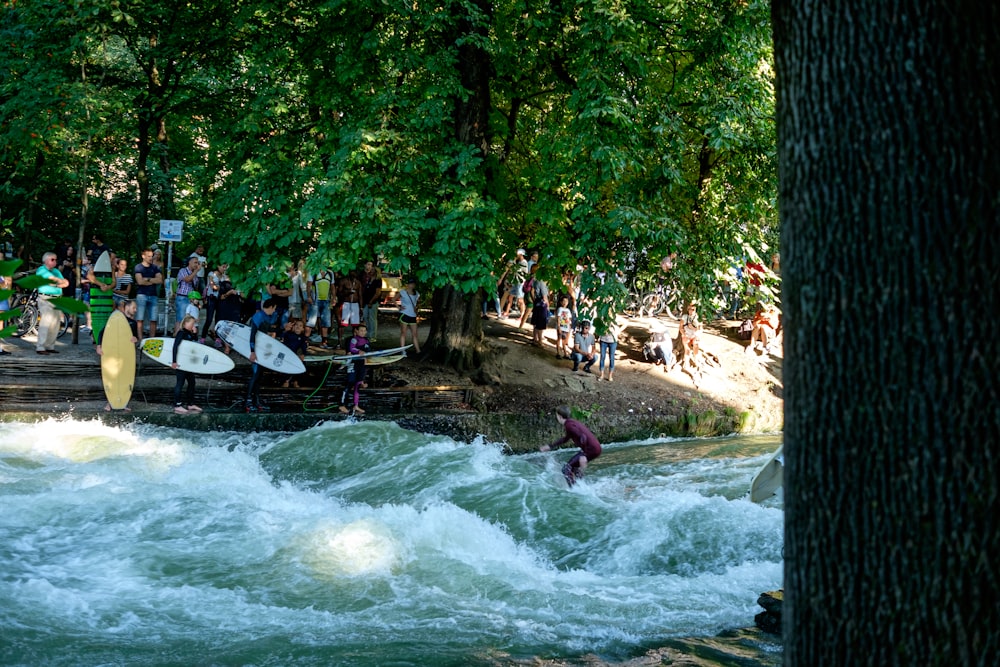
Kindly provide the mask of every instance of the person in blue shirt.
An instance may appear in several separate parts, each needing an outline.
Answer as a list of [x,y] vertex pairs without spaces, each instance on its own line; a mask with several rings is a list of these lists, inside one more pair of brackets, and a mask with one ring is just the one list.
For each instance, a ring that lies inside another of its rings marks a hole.
[[38,301],[40,316],[37,335],[36,352],[41,355],[58,354],[54,347],[59,331],[61,315],[51,303],[50,299],[62,296],[62,290],[69,285],[69,281],[64,277],[56,266],[58,259],[55,252],[45,252],[42,258],[42,264],[36,271],[36,275],[47,280],[47,284],[41,285],[38,289],[39,297]]
[[260,398],[260,382],[263,369],[257,362],[257,357],[255,349],[255,342],[258,331],[270,334],[276,309],[276,304],[273,298],[267,298],[262,304],[261,309],[256,312],[250,320],[250,352],[249,359],[251,363],[251,377],[249,382],[246,403],[246,412],[251,414],[261,411]]

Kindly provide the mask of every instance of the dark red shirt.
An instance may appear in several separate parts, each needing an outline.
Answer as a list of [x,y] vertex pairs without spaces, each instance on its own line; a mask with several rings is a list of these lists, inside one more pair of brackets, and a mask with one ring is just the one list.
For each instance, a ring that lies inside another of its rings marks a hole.
[[601,445],[597,439],[591,431],[578,421],[573,419],[565,419],[564,424],[566,435],[551,445],[554,449],[571,440],[578,445],[586,456],[588,460],[592,460],[600,456],[602,449]]

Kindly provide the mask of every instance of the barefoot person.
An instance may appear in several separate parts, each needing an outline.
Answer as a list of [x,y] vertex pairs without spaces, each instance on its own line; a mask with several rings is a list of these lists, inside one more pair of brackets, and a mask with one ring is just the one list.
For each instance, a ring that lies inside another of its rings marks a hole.
[[[348,354],[361,356],[349,362],[346,381],[341,398],[340,412],[346,415],[350,412],[358,414],[364,414],[364,410],[359,407],[359,390],[367,387],[366,378],[366,363],[365,356],[370,350],[369,340],[367,336],[367,328],[365,324],[355,325],[354,335],[349,341],[347,347]],[[348,402],[353,397],[353,402],[349,407]]]
[[557,421],[565,428],[565,435],[555,442],[541,446],[539,451],[546,452],[558,447],[571,440],[580,447],[580,451],[571,458],[562,468],[562,472],[570,486],[583,476],[588,463],[599,457],[602,450],[600,443],[591,431],[580,422],[571,418],[571,410],[566,406],[559,406],[555,412]]
[[416,354],[420,353],[418,334],[417,304],[420,296],[416,288],[416,279],[410,277],[404,290],[400,292],[400,347],[406,346],[406,332],[410,332],[413,346]]

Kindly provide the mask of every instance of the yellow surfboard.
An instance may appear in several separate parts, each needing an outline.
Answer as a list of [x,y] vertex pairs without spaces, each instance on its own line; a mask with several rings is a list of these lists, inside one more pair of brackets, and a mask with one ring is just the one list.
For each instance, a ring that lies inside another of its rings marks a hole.
[[126,317],[122,312],[116,310],[111,314],[104,329],[101,360],[101,372],[105,394],[112,409],[122,409],[126,407],[132,395],[136,372],[136,355],[135,346],[132,342],[132,332]]

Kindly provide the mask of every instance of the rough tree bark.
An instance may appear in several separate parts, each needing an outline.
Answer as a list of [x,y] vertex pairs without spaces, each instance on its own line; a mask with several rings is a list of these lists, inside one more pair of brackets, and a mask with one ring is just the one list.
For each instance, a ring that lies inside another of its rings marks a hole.
[[1000,478],[997,321],[1000,268],[1000,77],[993,50],[1000,41],[1000,7],[997,3],[851,0],[831,4],[808,0],[775,0],[772,8],[776,58],[786,357],[785,440],[786,474],[785,665],[993,665],[1000,650],[1000,533],[998,529]]
[[[458,18],[452,41],[459,43],[457,65],[462,86],[469,94],[455,101],[454,114],[455,136],[459,141],[476,147],[483,157],[489,156],[489,124],[491,63],[488,53],[478,45],[487,39],[487,26],[482,21],[473,21],[466,15]],[[432,301],[431,329],[425,346],[432,359],[460,370],[468,370],[479,366],[482,362],[483,338],[480,310],[482,301],[480,294],[463,294],[452,286],[436,289]],[[481,17],[492,17],[491,0],[476,0],[471,3]],[[485,190],[489,189],[492,173],[485,174]],[[455,11],[468,12],[467,8],[455,4]],[[491,160],[484,160],[488,171]],[[477,38],[469,39],[470,34]]]

